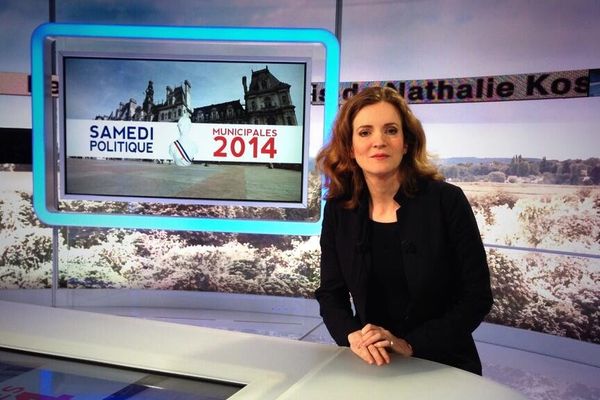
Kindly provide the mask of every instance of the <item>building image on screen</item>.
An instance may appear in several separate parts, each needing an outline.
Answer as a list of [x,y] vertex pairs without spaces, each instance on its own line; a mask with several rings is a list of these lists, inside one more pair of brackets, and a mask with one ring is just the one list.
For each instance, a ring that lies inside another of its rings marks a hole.
[[139,59],[64,56],[63,61],[63,108],[64,124],[63,197],[75,199],[105,199],[210,204],[284,205],[291,206],[306,204],[306,177],[307,173],[305,100],[308,66],[307,60],[281,62]]

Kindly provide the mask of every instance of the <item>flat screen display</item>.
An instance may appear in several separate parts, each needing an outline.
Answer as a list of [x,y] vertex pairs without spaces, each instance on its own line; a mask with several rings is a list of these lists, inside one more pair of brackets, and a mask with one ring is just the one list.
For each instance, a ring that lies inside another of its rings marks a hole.
[[0,349],[0,398],[20,400],[38,399],[75,400],[101,399],[106,400],[142,399],[167,400],[216,400],[227,399],[244,387],[242,384],[214,381],[117,367],[70,360]]
[[64,52],[61,57],[62,107],[61,163],[62,197],[68,199],[165,202],[170,203],[305,207],[307,202],[308,145],[307,96],[310,83],[310,63],[308,59],[252,59],[248,58],[172,59],[115,55],[93,55]]

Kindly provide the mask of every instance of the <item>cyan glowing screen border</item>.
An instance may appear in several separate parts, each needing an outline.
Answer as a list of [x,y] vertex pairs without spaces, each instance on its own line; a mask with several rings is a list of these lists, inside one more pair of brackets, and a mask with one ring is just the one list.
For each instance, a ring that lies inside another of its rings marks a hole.
[[[52,210],[48,208],[46,184],[46,162],[49,155],[45,153],[46,143],[45,127],[46,111],[44,105],[45,98],[44,65],[44,45],[47,37],[70,37],[176,40],[214,41],[284,43],[317,43],[323,45],[326,51],[325,68],[325,93],[338,93],[340,53],[338,40],[329,32],[321,29],[297,28],[247,28],[140,26],[111,25],[56,24],[48,23],[40,26],[32,33],[31,46],[33,159],[33,200],[34,208],[41,221],[48,225],[63,226],[86,226],[112,228],[210,231],[267,234],[314,235],[319,233],[322,220],[322,212],[319,220],[310,222],[199,218],[190,217],[119,214],[79,213]],[[323,120],[323,142],[326,142],[337,111],[337,95],[325,97]]]

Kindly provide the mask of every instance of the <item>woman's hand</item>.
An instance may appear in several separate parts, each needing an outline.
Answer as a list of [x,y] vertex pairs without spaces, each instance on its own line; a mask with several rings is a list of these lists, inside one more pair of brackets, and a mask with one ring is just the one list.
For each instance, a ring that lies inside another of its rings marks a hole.
[[368,324],[360,330],[361,336],[361,341],[358,348],[373,346],[378,349],[389,349],[389,350],[400,354],[403,356],[409,357],[413,355],[412,347],[404,339],[395,337],[391,332],[381,327],[372,324]]
[[369,364],[375,364],[379,366],[390,363],[390,357],[385,347],[377,346],[371,344],[366,346],[362,345],[363,341],[363,336],[362,330],[358,330],[348,335],[348,340],[350,344],[350,349],[359,357]]

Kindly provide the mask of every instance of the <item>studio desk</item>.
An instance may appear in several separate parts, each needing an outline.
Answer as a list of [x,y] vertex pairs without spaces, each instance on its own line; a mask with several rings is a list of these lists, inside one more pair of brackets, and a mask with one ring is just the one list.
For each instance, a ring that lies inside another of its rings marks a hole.
[[[454,399],[518,400],[526,398],[511,389],[487,379],[455,368],[424,360],[393,355],[391,364],[379,367],[368,365],[353,355],[349,349],[294,340],[127,317],[0,301],[0,370],[13,372],[0,374],[0,399],[40,399],[74,400],[83,399],[213,399],[217,398],[244,399],[411,399]],[[207,379],[211,385],[234,387],[232,391],[211,388],[205,396],[184,382]]]

